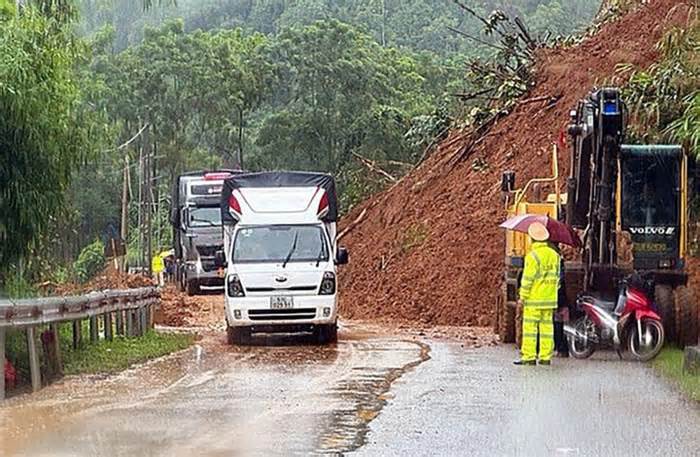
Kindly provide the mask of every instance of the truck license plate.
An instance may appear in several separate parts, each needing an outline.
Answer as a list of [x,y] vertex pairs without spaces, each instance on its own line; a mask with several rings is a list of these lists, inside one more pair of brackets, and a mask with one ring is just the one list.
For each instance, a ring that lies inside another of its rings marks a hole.
[[289,309],[293,308],[293,297],[283,296],[274,296],[270,298],[271,304],[271,309]]

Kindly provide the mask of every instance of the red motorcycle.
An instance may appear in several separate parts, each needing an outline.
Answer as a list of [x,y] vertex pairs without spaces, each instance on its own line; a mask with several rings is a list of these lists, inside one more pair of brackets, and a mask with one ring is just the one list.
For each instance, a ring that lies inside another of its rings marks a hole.
[[621,350],[628,350],[636,360],[645,361],[653,359],[660,351],[664,344],[665,336],[661,318],[656,312],[652,301],[638,278],[631,280],[628,276],[620,285],[617,301],[605,301],[591,295],[580,295],[577,300],[577,308],[586,314],[570,325],[565,325],[564,330],[569,343],[569,351],[573,357],[581,359],[590,357],[600,347],[613,347],[621,357]]

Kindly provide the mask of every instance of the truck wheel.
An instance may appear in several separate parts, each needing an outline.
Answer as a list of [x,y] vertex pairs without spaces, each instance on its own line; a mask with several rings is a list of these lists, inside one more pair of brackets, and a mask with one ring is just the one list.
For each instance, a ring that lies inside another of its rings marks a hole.
[[186,292],[188,296],[192,296],[197,294],[198,292],[199,294],[199,286],[197,281],[195,280],[191,280],[186,282]]
[[698,305],[693,292],[691,288],[684,286],[679,286],[674,291],[676,307],[676,326],[677,334],[676,343],[681,348],[698,344],[698,328],[699,322],[698,309]]
[[233,345],[249,345],[251,342],[252,333],[250,327],[237,327],[227,326],[227,340],[228,344]]
[[675,310],[673,292],[672,288],[667,285],[657,285],[655,288],[655,302],[662,320],[663,325],[666,336],[666,341],[671,342],[676,342],[676,337],[675,330],[676,326],[675,321]]
[[514,343],[516,339],[515,322],[515,306],[507,301],[507,295],[506,284],[504,283],[501,287],[501,292],[497,300],[497,319],[496,330],[502,343]]
[[314,329],[314,336],[318,344],[332,344],[337,342],[337,324],[333,324],[316,326]]

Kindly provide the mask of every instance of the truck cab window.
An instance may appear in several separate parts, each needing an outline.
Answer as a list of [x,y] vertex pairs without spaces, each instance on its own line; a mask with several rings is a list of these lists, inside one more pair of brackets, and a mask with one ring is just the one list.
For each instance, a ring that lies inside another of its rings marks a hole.
[[310,225],[276,225],[274,226],[259,226],[247,228],[242,228],[237,232],[233,248],[233,263],[273,262],[284,262],[289,256],[289,262],[309,262],[328,261],[329,257],[328,245],[322,227]]
[[219,207],[199,207],[197,208],[191,208],[188,213],[188,227],[217,227],[221,225],[221,213]]

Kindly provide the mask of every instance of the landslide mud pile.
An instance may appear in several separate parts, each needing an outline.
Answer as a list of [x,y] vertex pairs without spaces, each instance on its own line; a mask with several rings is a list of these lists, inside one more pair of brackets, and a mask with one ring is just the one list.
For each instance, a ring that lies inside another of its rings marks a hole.
[[61,295],[70,295],[87,293],[93,291],[97,291],[109,289],[125,289],[155,286],[155,281],[142,275],[123,273],[115,269],[113,266],[109,265],[92,279],[84,284],[71,283],[58,285],[47,284],[51,289],[52,294]]
[[156,324],[175,327],[199,327],[218,328],[223,326],[224,318],[224,298],[222,294],[203,294],[195,296],[190,296],[178,291],[174,284],[169,284],[161,290],[161,301],[155,317]]
[[[654,47],[665,31],[686,23],[691,6],[687,1],[653,0],[649,4],[605,26],[595,35],[573,48],[545,50],[538,57],[536,86],[526,97],[530,100],[540,97],[555,97],[559,99],[553,106],[547,101],[520,104],[512,113],[501,119],[475,147],[465,154],[466,134],[455,130],[421,166],[392,188],[367,200],[345,217],[342,225],[346,226],[364,214],[361,220],[341,242],[350,249],[351,263],[341,271],[341,314],[348,318],[398,320],[431,324],[466,325],[490,325],[494,316],[494,306],[501,278],[504,253],[503,232],[496,226],[506,217],[500,190],[500,176],[505,169],[517,171],[517,186],[534,177],[548,175],[550,168],[551,146],[567,123],[569,110],[596,85],[623,82],[624,75],[616,74],[616,65],[624,63],[646,68],[659,57]],[[559,159],[560,174],[567,174],[568,155],[565,151]]]

